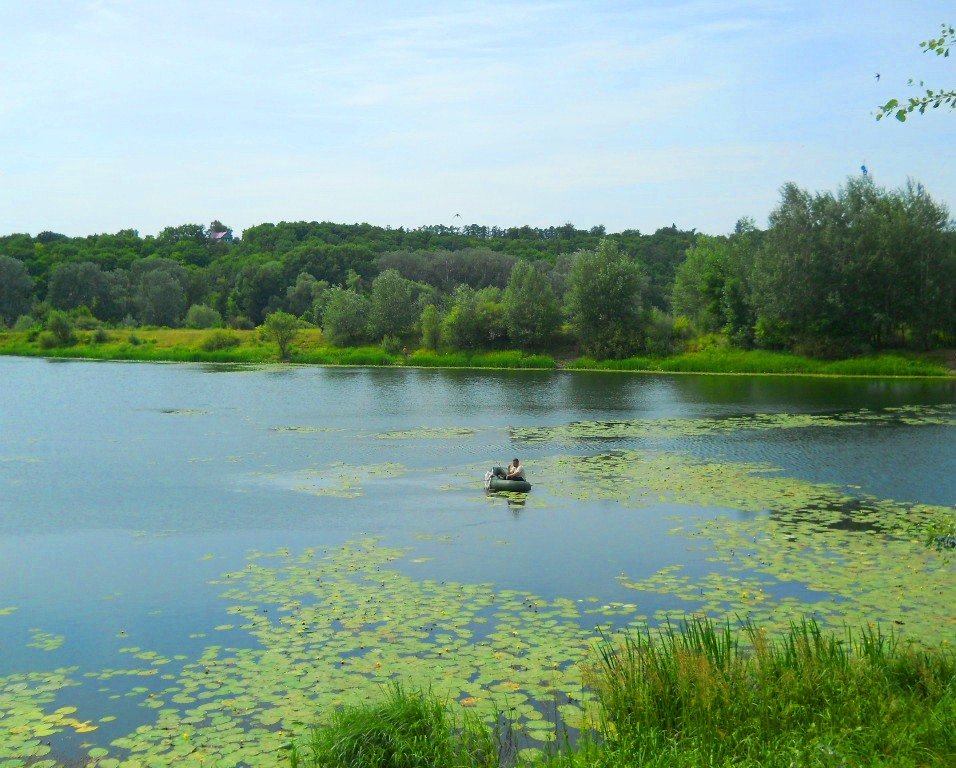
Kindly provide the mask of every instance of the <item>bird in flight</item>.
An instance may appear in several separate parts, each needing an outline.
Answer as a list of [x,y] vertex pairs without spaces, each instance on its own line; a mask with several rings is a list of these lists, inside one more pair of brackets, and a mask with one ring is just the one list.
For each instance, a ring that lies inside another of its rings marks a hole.
[[880,79],[880,73],[875,73],[875,78],[878,82]]

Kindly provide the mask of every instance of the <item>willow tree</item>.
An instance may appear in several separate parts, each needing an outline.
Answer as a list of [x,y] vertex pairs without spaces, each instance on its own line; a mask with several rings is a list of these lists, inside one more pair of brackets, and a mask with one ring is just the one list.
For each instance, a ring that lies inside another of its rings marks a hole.
[[584,353],[597,358],[623,358],[638,351],[643,344],[642,319],[648,282],[641,265],[620,251],[616,243],[605,237],[594,251],[580,251],[574,260],[569,277],[569,285],[565,300],[567,312]]

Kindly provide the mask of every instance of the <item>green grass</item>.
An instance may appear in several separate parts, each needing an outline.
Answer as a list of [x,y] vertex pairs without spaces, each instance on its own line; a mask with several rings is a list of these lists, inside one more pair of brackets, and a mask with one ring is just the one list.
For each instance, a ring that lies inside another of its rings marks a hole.
[[423,692],[407,692],[398,684],[393,684],[382,703],[335,710],[328,727],[313,729],[310,740],[303,746],[294,746],[289,757],[292,767],[339,768],[471,768],[499,765],[498,745],[490,730],[469,713],[465,712],[457,719],[445,704],[434,696]]
[[932,651],[907,645],[870,627],[857,635],[823,632],[811,619],[791,626],[789,633],[774,642],[750,623],[739,632],[703,619],[693,619],[653,634],[647,631],[630,634],[620,643],[602,645],[600,670],[595,683],[604,718],[605,749],[637,763],[663,751],[678,765],[956,765],[956,658],[951,651]]
[[896,354],[885,354],[832,361],[820,360],[787,353],[761,350],[743,350],[728,349],[685,353],[666,357],[637,356],[620,360],[597,361],[583,356],[568,365],[571,369],[671,372],[799,374],[848,376],[953,376],[952,372],[939,362],[919,356]]
[[[91,332],[77,332],[78,342],[70,346],[44,349],[35,341],[28,341],[28,333],[0,332],[0,354],[34,356],[153,361],[257,363],[276,362],[279,358],[277,346],[261,341],[256,331],[237,331],[139,328],[132,331],[112,330],[107,332],[108,341],[94,344]],[[569,362],[566,367],[572,370],[603,370],[701,373],[781,374],[852,376],[953,376],[954,372],[938,361],[924,355],[886,354],[833,361],[826,361],[785,353],[756,350],[715,349],[662,357],[640,356],[619,360],[598,361],[585,357]],[[515,350],[480,352],[436,352],[422,349],[414,351],[407,359],[402,355],[389,353],[377,346],[342,348],[326,346],[318,329],[301,330],[291,348],[290,361],[303,364],[367,366],[401,366],[456,368],[522,369],[555,369],[557,365],[553,357],[545,354],[532,355]],[[232,346],[218,348],[214,336],[228,337]],[[140,343],[131,343],[134,336]]]
[[599,698],[598,730],[546,753],[520,759],[508,727],[494,730],[467,716],[456,718],[449,706],[431,695],[392,688],[384,702],[336,710],[327,727],[313,729],[309,739],[293,748],[290,759],[294,767],[397,766],[495,766],[512,764],[553,768],[646,766],[652,768],[722,766],[786,768],[798,766],[956,766],[956,656],[951,649],[927,649],[904,644],[870,626],[857,634],[824,632],[810,619],[794,625],[782,637],[771,639],[749,622],[738,629],[697,618],[658,630],[631,633],[616,641],[604,640],[587,681]]

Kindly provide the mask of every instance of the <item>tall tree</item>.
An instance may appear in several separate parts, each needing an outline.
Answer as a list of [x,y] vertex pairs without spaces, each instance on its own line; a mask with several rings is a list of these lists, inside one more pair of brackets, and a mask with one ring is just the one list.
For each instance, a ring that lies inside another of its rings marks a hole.
[[371,335],[376,339],[380,339],[387,335],[402,337],[409,333],[419,315],[419,310],[415,300],[416,284],[403,277],[395,269],[387,269],[376,277],[372,283],[370,295],[369,322]]
[[323,332],[330,343],[340,347],[357,344],[368,339],[369,300],[351,289],[339,287],[332,289],[329,293],[323,316]]
[[29,308],[33,287],[33,281],[25,265],[17,259],[0,254],[0,325],[13,323],[21,314],[25,314]]
[[647,281],[641,266],[620,251],[614,242],[606,238],[601,242],[596,250],[578,252],[571,270],[566,298],[566,309],[583,350],[588,354],[598,358],[623,358],[640,349],[643,340],[641,324]]
[[51,273],[47,296],[49,303],[57,309],[70,310],[80,306],[87,306],[97,317],[101,305],[110,300],[109,281],[99,265],[91,262],[79,262],[75,263],[62,263],[55,266]]
[[503,296],[503,306],[509,338],[519,346],[526,349],[539,347],[552,337],[560,321],[560,311],[547,277],[527,261],[522,260],[515,263],[506,289]]

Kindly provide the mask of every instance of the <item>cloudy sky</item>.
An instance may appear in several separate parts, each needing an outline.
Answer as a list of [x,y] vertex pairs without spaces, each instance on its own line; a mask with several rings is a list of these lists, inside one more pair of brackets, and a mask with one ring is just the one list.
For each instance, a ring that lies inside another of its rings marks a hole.
[[335,2],[319,0],[129,0],[0,0],[0,234],[49,230],[78,235],[132,228],[153,235],[165,226],[221,220],[236,230],[267,221],[322,220],[414,227],[425,224],[557,225],[650,231],[672,224],[711,233],[729,232],[740,216],[753,216],[762,227],[787,180],[812,190],[834,190],[864,164],[879,184],[897,188],[913,177],[956,210],[956,113],[941,110],[903,123],[873,120],[877,105],[908,94],[907,78],[923,78],[932,86],[956,87],[956,60],[922,54],[917,45],[954,17],[952,2],[793,0],[633,0],[629,2]]

